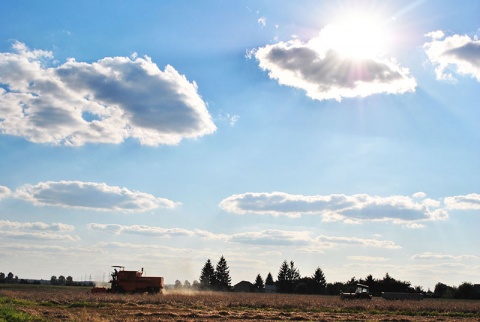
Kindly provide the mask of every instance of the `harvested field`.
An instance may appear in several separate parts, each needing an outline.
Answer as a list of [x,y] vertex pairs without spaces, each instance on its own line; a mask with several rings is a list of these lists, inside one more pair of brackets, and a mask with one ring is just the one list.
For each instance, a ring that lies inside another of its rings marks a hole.
[[0,286],[0,320],[10,321],[8,313],[19,317],[14,321],[194,321],[212,321],[221,320],[244,321],[480,321],[480,301],[444,300],[428,299],[421,301],[386,301],[380,298],[375,298],[371,301],[365,300],[341,301],[337,296],[325,296],[273,294],[194,292],[167,292],[163,294],[151,295],[90,294],[87,288],[70,287],[29,286],[16,285],[12,287]]

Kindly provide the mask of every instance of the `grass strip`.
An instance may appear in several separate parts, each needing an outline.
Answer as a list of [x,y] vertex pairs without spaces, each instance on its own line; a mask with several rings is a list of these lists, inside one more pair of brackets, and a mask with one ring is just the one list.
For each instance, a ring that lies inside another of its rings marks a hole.
[[45,321],[38,317],[32,316],[28,314],[17,309],[14,305],[31,305],[32,303],[28,301],[22,300],[18,300],[5,297],[0,297],[0,322],[13,322],[36,321]]

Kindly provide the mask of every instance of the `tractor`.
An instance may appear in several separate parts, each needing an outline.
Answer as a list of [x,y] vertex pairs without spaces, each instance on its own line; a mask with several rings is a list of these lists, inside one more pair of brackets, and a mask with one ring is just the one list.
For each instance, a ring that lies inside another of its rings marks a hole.
[[158,293],[164,288],[164,281],[163,277],[147,277],[143,276],[143,268],[139,271],[128,271],[124,270],[124,266],[111,266],[115,269],[111,275],[112,279],[108,282],[112,283],[110,288],[98,287],[91,288],[91,293],[143,293],[147,292],[151,294]]
[[340,292],[340,298],[343,299],[368,299],[368,300],[372,299],[372,295],[371,295],[369,290],[369,286],[361,284],[357,284],[357,287],[354,293],[348,293]]

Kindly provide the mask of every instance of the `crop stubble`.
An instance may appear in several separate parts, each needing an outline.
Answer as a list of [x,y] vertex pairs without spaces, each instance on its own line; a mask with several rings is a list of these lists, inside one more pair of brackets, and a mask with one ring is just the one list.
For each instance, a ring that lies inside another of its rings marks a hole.
[[480,301],[470,301],[427,299],[422,301],[388,301],[378,298],[368,301],[363,300],[343,301],[336,296],[297,295],[279,294],[244,293],[190,292],[178,292],[168,291],[163,294],[152,295],[144,294],[127,295],[113,294],[90,294],[86,288],[64,287],[44,287],[27,287],[4,289],[0,288],[0,296],[10,298],[14,301],[16,309],[47,321],[217,321],[222,320],[245,321],[392,321],[480,321]]

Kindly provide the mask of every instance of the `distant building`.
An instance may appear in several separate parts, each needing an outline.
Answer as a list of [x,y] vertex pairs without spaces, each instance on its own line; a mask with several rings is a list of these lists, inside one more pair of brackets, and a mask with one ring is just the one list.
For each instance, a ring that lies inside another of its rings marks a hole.
[[480,284],[474,284],[474,289],[476,293],[480,294]]
[[255,286],[250,282],[246,281],[242,281],[234,285],[233,290],[234,288],[234,292],[254,292],[255,290]]

